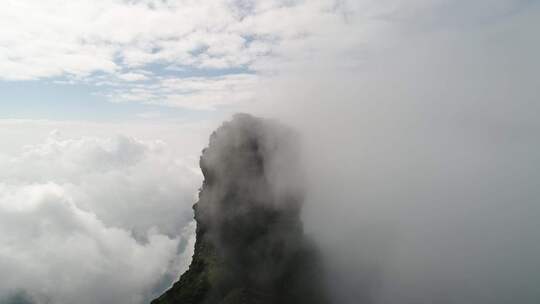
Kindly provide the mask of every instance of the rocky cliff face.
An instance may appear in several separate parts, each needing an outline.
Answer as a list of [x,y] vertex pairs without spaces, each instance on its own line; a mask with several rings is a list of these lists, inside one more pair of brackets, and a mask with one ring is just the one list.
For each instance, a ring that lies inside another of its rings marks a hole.
[[204,179],[198,202],[194,205],[195,217],[197,224],[195,252],[190,267],[170,289],[151,304],[179,303],[184,304],[239,304],[243,303],[278,304],[327,303],[321,282],[322,275],[316,250],[310,241],[304,237],[300,215],[302,196],[299,166],[295,135],[290,130],[274,123],[243,114],[235,116],[233,120],[224,124],[211,135],[209,146],[203,152],[200,163]]

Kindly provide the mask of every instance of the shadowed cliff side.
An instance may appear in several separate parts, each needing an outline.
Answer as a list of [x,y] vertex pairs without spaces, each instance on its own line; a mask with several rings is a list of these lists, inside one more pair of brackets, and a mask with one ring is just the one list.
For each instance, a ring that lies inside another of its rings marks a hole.
[[304,235],[300,218],[300,212],[303,199],[296,136],[291,130],[275,123],[239,113],[232,121],[223,124],[210,138],[209,146],[202,153],[200,164],[205,180],[194,208],[197,225],[195,250],[190,267],[166,293],[154,300],[151,304],[169,304],[173,303],[188,304],[275,304],[319,304],[328,303],[322,284],[323,279],[317,251],[313,245]]

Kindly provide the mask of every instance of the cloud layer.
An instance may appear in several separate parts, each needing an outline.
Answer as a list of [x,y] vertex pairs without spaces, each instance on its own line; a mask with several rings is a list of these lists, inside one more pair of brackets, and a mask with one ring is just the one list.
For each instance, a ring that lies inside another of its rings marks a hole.
[[4,4],[0,17],[0,26],[11,30],[0,33],[0,79],[11,80],[50,79],[65,84],[83,83],[91,85],[105,98],[114,102],[133,102],[208,110],[258,101],[256,94],[264,80],[293,71],[339,67],[346,70],[359,70],[375,54],[392,47],[403,37],[414,39],[418,34],[427,32],[447,34],[451,31],[468,29],[493,24],[530,6],[533,1],[523,0],[480,0],[473,4],[460,0],[382,0],[319,0],[307,1],[263,0],[238,1],[234,0],[204,1],[172,0],[168,1],[144,0],[88,1],[45,0],[38,3],[34,1],[10,1]]
[[[322,64],[336,56],[344,56],[354,61],[359,46],[372,38],[378,30],[380,14],[389,10],[399,1],[388,1],[381,5],[373,1],[341,1],[327,0],[305,1],[234,1],[230,0],[208,1],[166,1],[144,0],[131,1],[48,0],[37,3],[33,1],[10,1],[4,4],[0,17],[0,26],[11,29],[0,34],[0,79],[11,80],[52,79],[60,84],[84,83],[99,87],[100,93],[113,102],[138,102],[199,109],[213,109],[227,105],[254,101],[255,85],[260,77],[297,65],[298,61]],[[341,39],[341,35],[346,35],[348,39]]]
[[167,145],[159,141],[142,141],[122,136],[106,139],[94,138],[62,139],[53,133],[44,143],[28,146],[18,155],[0,157],[0,164],[3,169],[0,175],[0,268],[2,280],[0,287],[0,299],[16,294],[22,290],[37,303],[142,303],[166,288],[188,264],[194,240],[191,209],[200,178],[200,174],[172,156]]

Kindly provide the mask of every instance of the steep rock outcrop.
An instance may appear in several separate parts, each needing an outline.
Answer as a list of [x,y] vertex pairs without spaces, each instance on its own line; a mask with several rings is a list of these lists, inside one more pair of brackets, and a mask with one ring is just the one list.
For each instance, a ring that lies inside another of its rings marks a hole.
[[194,206],[197,225],[195,250],[190,267],[166,293],[154,300],[151,304],[319,304],[327,303],[322,281],[322,274],[317,253],[312,243],[304,236],[300,215],[303,198],[296,136],[291,130],[276,123],[239,113],[232,121],[225,123],[211,135],[209,146],[203,152],[200,163],[204,178],[198,201]]

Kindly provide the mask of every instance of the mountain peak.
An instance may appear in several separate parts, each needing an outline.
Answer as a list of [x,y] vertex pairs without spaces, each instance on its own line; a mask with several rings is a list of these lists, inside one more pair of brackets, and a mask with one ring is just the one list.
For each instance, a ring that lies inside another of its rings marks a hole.
[[284,304],[327,303],[322,286],[322,274],[316,249],[304,235],[300,215],[303,198],[299,179],[300,173],[296,135],[292,130],[275,122],[258,118],[247,114],[238,114],[230,121],[225,123],[211,135],[208,148],[204,149],[200,162],[204,178],[198,201],[194,206],[197,229],[195,250],[190,267],[173,286],[170,290],[151,303],[158,304],[180,303],[185,304],[229,304],[252,303],[262,304],[279,303]]

